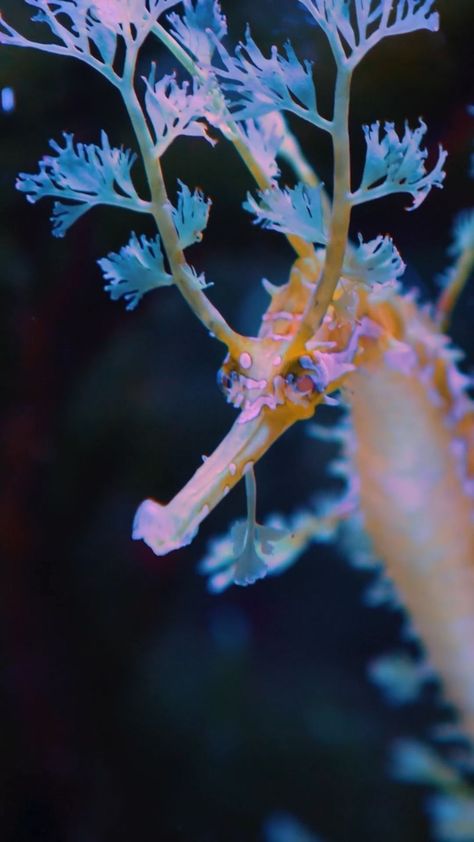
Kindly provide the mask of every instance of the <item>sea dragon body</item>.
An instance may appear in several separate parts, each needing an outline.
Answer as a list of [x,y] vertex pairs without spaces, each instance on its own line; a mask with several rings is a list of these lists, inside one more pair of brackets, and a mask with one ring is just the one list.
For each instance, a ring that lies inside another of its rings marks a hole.
[[452,349],[428,310],[419,306],[413,295],[397,295],[379,307],[368,307],[369,316],[380,329],[379,339],[365,339],[357,369],[347,378],[345,392],[350,409],[353,428],[352,464],[357,478],[361,513],[376,554],[383,562],[426,647],[431,664],[443,679],[447,694],[461,712],[464,730],[474,739],[474,406],[465,391],[470,380],[459,372],[456,363],[459,353]]

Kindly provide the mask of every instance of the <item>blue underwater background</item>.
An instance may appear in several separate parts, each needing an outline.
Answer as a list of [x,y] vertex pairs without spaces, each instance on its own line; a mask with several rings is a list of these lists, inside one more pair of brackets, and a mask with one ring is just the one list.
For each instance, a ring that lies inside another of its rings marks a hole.
[[[424,789],[391,780],[388,771],[390,746],[397,737],[424,738],[430,728],[453,717],[433,683],[415,704],[391,708],[366,676],[369,659],[401,647],[402,614],[395,609],[366,607],[362,598],[374,574],[350,567],[342,550],[330,545],[312,548],[287,574],[213,597],[195,569],[211,536],[222,533],[245,509],[240,486],[205,522],[191,547],[160,559],[130,537],[133,514],[142,498],[170,499],[227,431],[235,416],[215,385],[222,354],[172,287],[148,296],[132,314],[104,294],[96,260],[127,241],[130,229],[151,234],[143,221],[109,209],[92,210],[61,241],[51,237],[47,202],[31,207],[13,187],[18,171],[34,172],[51,139],[72,130],[80,141],[96,142],[103,127],[115,144],[134,145],[117,95],[91,69],[71,60],[20,50],[1,48],[0,88],[13,87],[17,108],[0,112],[2,224],[0,230],[2,379],[0,529],[1,540],[0,627],[1,664],[0,839],[5,842],[305,842],[303,837],[268,822],[275,813],[289,813],[327,842],[429,842]],[[469,170],[473,120],[465,108],[472,101],[474,6],[472,0],[438,0],[442,31],[389,39],[377,47],[356,72],[352,116],[355,168],[362,158],[362,123],[378,119],[427,120],[427,143],[434,153],[439,142],[449,150],[444,191],[433,191],[419,211],[404,213],[405,197],[395,197],[358,212],[356,223],[369,236],[390,231],[408,267],[404,281],[432,301],[444,266],[454,213],[473,202]],[[253,183],[232,149],[221,141],[215,149],[182,137],[164,159],[167,182],[173,188],[177,177],[202,188],[214,201],[208,234],[191,258],[216,284],[210,295],[238,330],[254,332],[267,301],[259,279],[285,282],[292,255],[287,243],[275,233],[258,231],[239,206]],[[301,424],[279,441],[257,468],[259,515],[294,511],[313,495],[338,492],[341,484],[326,472],[337,446],[311,438]],[[299,56],[317,59],[316,78],[323,112],[331,106],[332,68],[324,41],[292,0],[223,3],[235,42],[248,20],[261,47],[291,39]],[[450,334],[466,354],[465,371],[474,358],[474,288],[471,281],[456,309]],[[295,125],[305,151],[324,181],[332,172],[324,135]],[[2,11],[14,24],[27,19],[16,0],[2,0]],[[325,407],[317,420],[332,425],[339,411]],[[159,67],[169,71],[174,63],[165,55]]]

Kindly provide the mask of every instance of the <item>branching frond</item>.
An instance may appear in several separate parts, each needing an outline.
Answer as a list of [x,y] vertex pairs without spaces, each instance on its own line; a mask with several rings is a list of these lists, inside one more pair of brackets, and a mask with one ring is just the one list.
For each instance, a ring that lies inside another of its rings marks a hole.
[[123,39],[127,47],[139,48],[160,16],[178,4],[179,0],[25,0],[37,11],[33,21],[47,25],[56,40],[51,43],[30,41],[5,22],[0,20],[0,43],[26,47],[33,47],[43,51],[71,55],[88,63],[103,73],[112,81],[117,82],[117,76],[113,68],[119,38]]
[[354,67],[373,46],[387,36],[404,34],[422,29],[436,31],[439,27],[439,14],[433,10],[435,0],[299,0],[325,32],[333,49],[336,59],[350,67]]
[[254,524],[253,529],[249,529],[247,521],[243,519],[235,522],[231,528],[229,536],[218,539],[212,543],[210,552],[200,565],[200,572],[210,575],[208,586],[211,591],[215,593],[220,592],[233,583],[239,585],[249,585],[266,576],[274,547],[289,537],[285,531],[273,527]]
[[394,705],[400,705],[415,702],[419,699],[422,688],[426,681],[433,678],[434,674],[425,661],[416,659],[405,651],[397,651],[372,659],[369,664],[368,674],[373,683],[378,687],[389,702]]
[[196,290],[203,290],[213,285],[211,283],[207,283],[204,271],[203,273],[198,273],[194,266],[187,264],[182,270],[186,276],[190,286]]
[[443,789],[453,789],[459,781],[459,776],[455,769],[450,766],[427,744],[408,738],[399,738],[394,745],[391,761],[391,770],[394,778],[403,781],[433,785]]
[[280,171],[276,159],[286,136],[285,127],[281,114],[277,112],[271,112],[255,120],[246,120],[240,125],[244,133],[246,144],[250,150],[252,155],[266,177],[271,181],[279,177]]
[[260,205],[251,194],[247,194],[247,200],[243,205],[244,209],[255,215],[255,225],[260,223],[263,227],[287,234],[292,234],[312,243],[327,244],[327,235],[324,220],[321,196],[322,185],[311,187],[300,182],[293,188],[280,189],[276,187],[260,192]]
[[455,218],[452,232],[453,240],[448,252],[454,259],[453,263],[438,279],[442,287],[442,291],[437,304],[437,312],[439,325],[443,330],[447,330],[450,317],[462,292],[474,269],[474,208],[462,212]]
[[460,212],[455,219],[452,232],[453,240],[449,250],[451,255],[456,257],[469,250],[474,252],[474,208]]
[[188,186],[179,180],[178,202],[176,208],[172,208],[172,213],[173,219],[178,235],[180,248],[185,249],[191,245],[202,240],[203,232],[207,224],[212,203],[211,199],[205,199],[201,190],[197,189],[192,194]]
[[208,111],[208,91],[206,87],[199,86],[193,81],[193,91],[189,93],[189,82],[185,81],[180,85],[176,80],[175,75],[166,75],[156,82],[156,67],[153,63],[148,79],[144,79],[146,85],[145,102],[146,110],[153,128],[155,145],[154,150],[155,155],[161,156],[169,146],[173,140],[182,135],[200,137],[212,144],[216,143],[207,133],[207,126],[202,120]]
[[205,65],[210,63],[215,47],[215,43],[209,36],[209,31],[213,33],[214,38],[221,40],[227,33],[226,17],[222,14],[219,0],[183,0],[184,10],[182,16],[175,13],[170,14],[168,18],[172,27],[171,33],[182,45],[187,51],[191,52],[200,63]]
[[208,587],[211,592],[219,593],[232,584],[251,584],[250,579],[244,582],[240,581],[243,567],[248,574],[249,567],[254,573],[253,582],[266,575],[279,575],[297,562],[313,542],[326,542],[333,539],[337,525],[335,521],[305,509],[288,518],[273,514],[264,525],[255,524],[255,533],[253,543],[244,547],[248,521],[240,520],[234,523],[227,534],[215,538],[210,541],[206,555],[200,563],[199,568],[200,572],[209,576]]
[[[55,203],[53,210],[53,234],[61,238],[73,223],[90,208],[98,204],[108,204],[142,212],[149,212],[150,205],[138,196],[132,181],[131,170],[137,156],[129,150],[111,147],[106,132],[101,132],[101,147],[93,144],[74,143],[73,134],[64,133],[64,148],[52,139],[49,144],[56,154],[45,156],[39,163],[39,174],[20,173],[17,180],[17,189],[25,193],[29,202],[34,203],[45,196],[62,200]],[[63,204],[63,200],[72,201],[72,205]]]
[[159,287],[170,286],[173,282],[172,276],[165,271],[160,241],[158,236],[152,241],[141,235],[139,239],[133,231],[128,244],[122,247],[118,253],[111,252],[104,258],[97,261],[104,275],[104,279],[108,282],[104,289],[109,293],[112,300],[118,300],[123,297],[127,303],[126,310],[133,310],[145,293]]
[[413,197],[412,209],[418,207],[425,199],[432,187],[441,187],[445,176],[443,168],[447,155],[446,151],[439,147],[438,159],[432,170],[428,172],[424,164],[429,152],[420,146],[427,127],[421,118],[418,127],[412,131],[406,123],[403,136],[399,136],[392,122],[385,122],[382,137],[379,122],[363,127],[367,147],[365,164],[360,187],[351,197],[353,204],[357,204],[399,192],[410,193]]
[[215,543],[210,554],[200,565],[201,572],[211,574],[209,581],[209,589],[214,592],[219,592],[232,583],[245,586],[256,582],[267,574],[273,552],[280,542],[286,541],[291,537],[286,530],[267,525],[261,525],[256,522],[256,484],[252,466],[245,473],[245,483],[247,503],[247,518],[233,523],[229,536]]
[[358,248],[351,249],[344,262],[343,273],[344,277],[356,280],[371,288],[376,284],[384,284],[388,282],[397,280],[405,271],[405,265],[397,249],[394,245],[391,237],[381,235],[368,242],[364,242],[360,234]]
[[256,119],[274,110],[291,112],[321,128],[329,129],[330,123],[318,113],[316,91],[312,73],[312,63],[306,60],[300,63],[289,40],[285,45],[286,57],[279,54],[276,47],[272,46],[270,58],[266,58],[258,47],[247,29],[245,43],[240,43],[233,58],[216,40],[216,44],[223,68],[214,67],[215,74],[223,78],[222,88],[232,93],[227,104],[235,119]]

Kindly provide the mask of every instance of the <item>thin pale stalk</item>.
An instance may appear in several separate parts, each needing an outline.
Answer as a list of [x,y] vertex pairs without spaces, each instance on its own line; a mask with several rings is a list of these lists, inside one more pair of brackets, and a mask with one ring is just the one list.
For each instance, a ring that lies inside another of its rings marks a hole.
[[314,292],[309,298],[300,328],[287,349],[288,353],[301,351],[305,344],[314,334],[320,325],[329,306],[340,278],[347,247],[351,212],[351,205],[349,198],[351,181],[349,129],[348,125],[350,88],[352,72],[343,64],[338,66],[335,92],[335,102],[332,133],[334,166],[334,187],[329,239],[322,276]]
[[184,253],[180,246],[178,236],[169,210],[170,204],[165,185],[160,162],[152,153],[153,143],[143,112],[134,89],[134,63],[130,60],[124,72],[123,82],[120,89],[138,142],[146,174],[151,196],[152,212],[166,253],[174,281],[187,303],[211,334],[224,343],[230,349],[237,352],[241,345],[241,338],[227,323],[222,315],[209,300],[202,290],[193,285],[192,278]]
[[[220,129],[228,141],[232,143],[247,168],[251,174],[260,190],[265,190],[271,188],[271,183],[265,174],[252,153],[238,124],[233,118],[226,105],[224,97],[216,80],[213,85],[213,93],[218,99],[217,103],[222,113],[225,117],[225,123],[221,124]],[[202,84],[206,81],[206,77],[188,53],[160,24],[156,22],[152,31],[182,65],[187,72]],[[287,235],[287,239],[299,257],[305,257],[314,256],[314,248],[303,239],[294,235]],[[295,142],[286,126],[285,133]]]
[[256,521],[256,486],[255,471],[252,463],[245,471],[245,486],[247,505],[247,524],[248,536],[250,533],[253,539],[254,538]]
[[468,248],[461,253],[450,273],[449,281],[443,290],[437,304],[436,310],[437,320],[441,330],[444,332],[448,329],[452,313],[457,301],[463,290],[466,283],[469,278],[474,267],[474,248]]

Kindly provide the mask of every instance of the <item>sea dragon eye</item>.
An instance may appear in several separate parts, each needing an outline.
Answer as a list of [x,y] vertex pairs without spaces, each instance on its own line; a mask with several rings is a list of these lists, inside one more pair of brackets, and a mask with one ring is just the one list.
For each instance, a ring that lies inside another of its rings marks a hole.
[[222,367],[217,374],[217,382],[222,391],[226,392],[231,389],[232,386],[235,385],[239,378],[238,372],[234,369],[229,370],[228,368]]
[[301,394],[309,394],[314,392],[316,388],[315,378],[306,372],[294,373],[296,372],[289,372],[285,378],[285,383]]
[[308,374],[302,374],[296,378],[296,382],[295,385],[297,390],[303,394],[315,392],[315,383],[313,378]]

